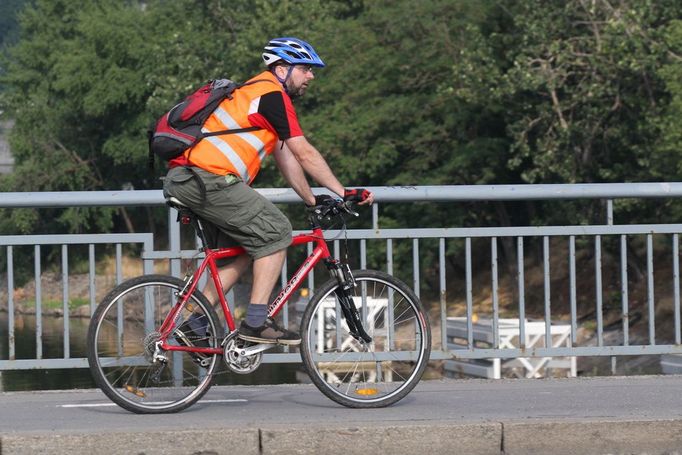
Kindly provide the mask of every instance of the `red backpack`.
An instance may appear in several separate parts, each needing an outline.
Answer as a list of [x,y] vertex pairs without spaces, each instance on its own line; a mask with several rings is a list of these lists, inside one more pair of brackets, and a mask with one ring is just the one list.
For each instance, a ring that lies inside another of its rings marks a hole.
[[266,80],[256,80],[243,84],[239,84],[227,79],[211,80],[205,85],[186,97],[183,101],[177,104],[160,118],[148,132],[149,142],[149,164],[153,168],[154,154],[163,160],[169,161],[180,156],[188,149],[194,146],[202,139],[206,137],[245,132],[262,129],[258,127],[253,127],[219,131],[207,133],[201,131],[203,125],[220,103],[226,99],[232,99],[232,93],[241,86]]

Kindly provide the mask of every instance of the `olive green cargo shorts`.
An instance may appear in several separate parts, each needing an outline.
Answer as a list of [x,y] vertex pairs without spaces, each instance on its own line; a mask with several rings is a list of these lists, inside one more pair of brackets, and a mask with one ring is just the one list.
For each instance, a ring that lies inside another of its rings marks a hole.
[[206,199],[202,201],[200,187],[191,171],[183,167],[171,168],[164,180],[164,195],[175,197],[188,206],[204,221],[204,229],[209,247],[220,248],[238,245],[242,246],[253,259],[264,257],[290,246],[292,235],[292,227],[289,221],[276,206],[237,177],[232,175],[224,176],[214,174],[196,167],[192,168],[202,180],[206,188]]

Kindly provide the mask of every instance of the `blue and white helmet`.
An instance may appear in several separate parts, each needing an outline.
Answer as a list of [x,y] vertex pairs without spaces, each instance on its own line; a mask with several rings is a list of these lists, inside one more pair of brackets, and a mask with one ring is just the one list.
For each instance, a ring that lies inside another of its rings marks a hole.
[[291,37],[283,37],[270,40],[264,49],[262,57],[266,66],[269,66],[277,61],[282,60],[292,65],[310,65],[318,67],[325,67],[324,63],[317,54],[311,45],[302,40]]

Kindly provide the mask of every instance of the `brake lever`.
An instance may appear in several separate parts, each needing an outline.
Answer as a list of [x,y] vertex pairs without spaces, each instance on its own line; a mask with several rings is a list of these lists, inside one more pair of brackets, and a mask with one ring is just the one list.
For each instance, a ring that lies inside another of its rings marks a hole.
[[359,213],[355,211],[351,208],[352,203],[349,201],[345,202],[341,200],[331,200],[322,205],[314,207],[313,211],[317,219],[330,221],[334,217],[341,215],[342,213],[346,213],[358,217]]
[[340,208],[347,213],[357,217],[359,216],[359,213],[355,211],[351,208],[352,203],[349,201],[345,202],[341,202],[339,205]]

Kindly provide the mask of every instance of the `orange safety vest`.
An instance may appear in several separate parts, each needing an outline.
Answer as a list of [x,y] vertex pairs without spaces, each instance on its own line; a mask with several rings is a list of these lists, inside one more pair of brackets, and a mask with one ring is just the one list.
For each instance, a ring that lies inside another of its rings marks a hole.
[[[250,184],[260,170],[262,161],[274,151],[279,136],[269,129],[260,130],[206,137],[184,153],[185,158],[193,165],[215,174],[222,175],[232,174],[240,176],[245,183]],[[261,81],[242,86],[233,92],[233,98],[224,100],[207,120],[201,129],[205,133],[226,130],[248,128],[253,126],[249,121],[248,116],[257,112],[259,97],[276,90],[283,91],[282,86],[272,73],[266,71],[246,82]]]

